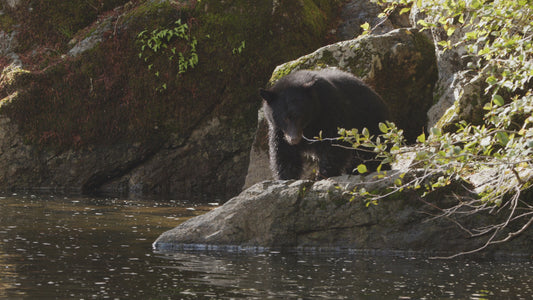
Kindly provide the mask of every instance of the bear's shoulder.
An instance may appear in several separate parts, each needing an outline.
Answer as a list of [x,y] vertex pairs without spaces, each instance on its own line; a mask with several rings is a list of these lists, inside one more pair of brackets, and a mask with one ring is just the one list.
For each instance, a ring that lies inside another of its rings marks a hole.
[[310,85],[310,83],[314,82],[319,75],[316,71],[304,70],[300,70],[302,71],[297,71],[289,74],[278,80],[272,88],[273,91],[283,91],[289,89],[300,88],[305,87]]
[[273,89],[280,91],[292,88],[310,87],[316,82],[320,82],[332,85],[339,84],[349,84],[361,86],[366,85],[361,80],[352,74],[347,72],[336,69],[324,69],[320,70],[299,70],[287,75],[279,80],[274,86]]

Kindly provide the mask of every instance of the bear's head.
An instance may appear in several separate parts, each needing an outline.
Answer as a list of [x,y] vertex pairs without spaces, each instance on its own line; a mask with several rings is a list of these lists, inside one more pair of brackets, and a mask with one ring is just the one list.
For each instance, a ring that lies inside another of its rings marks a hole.
[[283,132],[284,137],[288,144],[293,145],[299,144],[302,140],[304,136],[304,129],[314,120],[316,113],[316,97],[313,98],[312,81],[304,85],[290,86],[277,85],[267,90],[261,88],[259,92],[264,101],[263,103],[265,116],[272,127]]

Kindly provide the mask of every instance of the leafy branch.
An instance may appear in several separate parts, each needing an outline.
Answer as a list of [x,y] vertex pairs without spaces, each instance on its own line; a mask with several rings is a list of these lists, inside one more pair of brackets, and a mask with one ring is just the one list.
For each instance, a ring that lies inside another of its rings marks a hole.
[[[139,58],[149,65],[147,65],[148,70],[153,73],[156,78],[161,78],[164,67],[155,59],[162,56],[166,57],[169,63],[177,61],[177,77],[186,72],[188,69],[193,68],[198,64],[199,59],[196,51],[197,39],[191,36],[189,28],[186,22],[182,24],[180,19],[174,22],[174,27],[170,28],[156,29],[150,32],[147,30],[141,31],[137,36],[137,42],[140,46]],[[162,85],[156,88],[159,92],[167,89],[167,83],[163,82]],[[185,45],[181,45],[181,49],[178,45],[172,46],[175,41],[181,41],[185,41]]]

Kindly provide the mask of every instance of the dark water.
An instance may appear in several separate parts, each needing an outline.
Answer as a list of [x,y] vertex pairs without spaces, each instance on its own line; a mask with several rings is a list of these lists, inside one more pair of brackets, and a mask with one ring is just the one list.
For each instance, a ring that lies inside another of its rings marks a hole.
[[463,299],[533,299],[533,260],[512,260],[486,261],[463,259],[447,261],[408,256],[371,256],[359,254],[245,253],[188,252],[170,255],[154,253],[150,246],[158,235],[194,215],[203,213],[213,207],[207,206],[195,206],[174,202],[157,202],[108,199],[72,198],[28,195],[4,197],[0,198],[0,298],[16,299],[210,299],[246,298],[251,299],[430,299],[442,298]]

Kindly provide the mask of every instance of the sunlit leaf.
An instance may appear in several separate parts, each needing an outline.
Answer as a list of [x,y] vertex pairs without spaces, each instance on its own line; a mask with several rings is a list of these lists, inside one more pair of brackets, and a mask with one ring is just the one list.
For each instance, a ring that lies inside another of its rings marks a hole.
[[439,137],[443,134],[442,133],[441,129],[436,127],[432,127],[431,130],[431,134],[436,137]]
[[402,14],[406,13],[410,12],[410,7],[404,7],[406,8],[402,8],[399,13],[399,15],[404,15]]
[[494,104],[496,104],[498,106],[503,106],[505,103],[503,97],[499,95],[494,95],[493,98]]
[[417,141],[420,143],[424,143],[426,140],[425,133],[423,133],[417,137]]
[[385,124],[381,122],[379,124],[379,128],[382,133],[387,133],[389,130],[388,126]]

